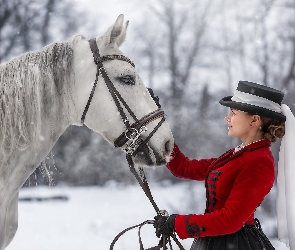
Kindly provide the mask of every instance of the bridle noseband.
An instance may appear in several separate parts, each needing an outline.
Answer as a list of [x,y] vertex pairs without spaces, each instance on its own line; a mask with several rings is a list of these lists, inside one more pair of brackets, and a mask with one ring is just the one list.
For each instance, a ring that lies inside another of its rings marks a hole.
[[[112,55],[100,56],[99,50],[95,39],[90,39],[89,42],[90,47],[93,54],[95,64],[97,65],[97,69],[96,78],[91,92],[87,103],[81,118],[81,123],[84,124],[85,118],[93,97],[98,80],[99,74],[101,74],[112,97],[116,105],[126,129],[114,142],[114,147],[121,147],[124,152],[128,155],[133,156],[137,154],[141,147],[145,145],[153,135],[159,128],[165,120],[165,116],[164,111],[159,108],[157,110],[153,111],[140,119],[138,119],[134,113],[125,101],[117,90],[107,74],[105,69],[103,65],[103,62],[111,60],[119,60],[128,62],[131,66],[135,67],[134,63],[128,58],[122,55]],[[147,128],[146,125],[155,120],[162,118],[159,122],[155,127],[144,140],[142,137],[143,133],[147,132]],[[128,118],[124,111],[124,107],[134,120],[134,123],[130,125]]]

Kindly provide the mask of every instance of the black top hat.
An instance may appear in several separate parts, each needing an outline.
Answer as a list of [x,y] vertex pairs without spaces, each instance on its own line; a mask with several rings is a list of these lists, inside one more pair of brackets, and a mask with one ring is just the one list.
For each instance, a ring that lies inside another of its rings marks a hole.
[[219,103],[224,106],[243,111],[252,114],[256,114],[268,118],[270,118],[281,121],[285,121],[286,119],[285,115],[282,112],[280,107],[284,96],[284,93],[275,89],[266,86],[251,82],[243,81],[239,81],[238,86],[233,96],[224,97]]

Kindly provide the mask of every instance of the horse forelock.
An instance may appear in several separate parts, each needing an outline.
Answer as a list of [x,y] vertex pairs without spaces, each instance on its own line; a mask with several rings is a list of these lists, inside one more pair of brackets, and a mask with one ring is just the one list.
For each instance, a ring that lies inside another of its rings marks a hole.
[[1,161],[3,161],[16,150],[24,150],[32,141],[40,130],[43,118],[49,117],[55,112],[52,122],[57,123],[64,118],[64,114],[63,110],[67,108],[64,101],[65,96],[70,95],[70,83],[73,77],[71,73],[73,61],[73,38],[63,43],[56,43],[49,45],[38,51],[28,53],[16,59],[0,65],[0,153]]

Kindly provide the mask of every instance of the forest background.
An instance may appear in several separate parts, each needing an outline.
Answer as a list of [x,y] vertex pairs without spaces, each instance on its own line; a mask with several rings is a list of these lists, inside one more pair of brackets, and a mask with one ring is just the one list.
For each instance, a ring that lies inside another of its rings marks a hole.
[[[115,20],[118,15],[123,13],[130,23],[126,41],[122,48],[123,53],[134,61],[137,69],[146,86],[153,88],[165,112],[176,142],[189,158],[209,158],[218,156],[230,148],[240,144],[238,140],[227,136],[227,124],[223,120],[229,110],[217,103],[221,98],[232,94],[239,80],[252,81],[282,90],[285,94],[284,102],[295,112],[295,2],[290,0],[180,0],[153,0],[149,1],[129,0],[128,4],[117,1],[106,1],[32,0],[0,0],[0,62],[4,62],[29,51],[38,49],[50,43],[63,41],[74,34],[81,34],[89,38],[102,34]],[[99,135],[84,127],[71,126],[60,138],[50,153],[28,180],[24,187],[37,185],[96,186],[103,186],[112,181],[125,185],[132,185],[137,183],[130,173],[123,153],[109,144]],[[156,183],[176,183],[184,181],[174,178],[164,167],[152,168],[148,171],[149,180]],[[276,185],[271,193],[263,202],[262,207],[269,216],[275,216]],[[277,163],[280,143],[279,141],[271,147]]]

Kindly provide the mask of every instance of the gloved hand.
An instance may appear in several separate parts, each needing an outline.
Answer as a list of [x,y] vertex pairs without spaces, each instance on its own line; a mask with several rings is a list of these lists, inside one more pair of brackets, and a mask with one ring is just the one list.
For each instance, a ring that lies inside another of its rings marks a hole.
[[159,239],[160,238],[162,234],[172,234],[175,230],[175,226],[174,228],[175,222],[175,218],[177,215],[178,214],[173,214],[169,216],[158,215],[154,217],[155,221],[153,225],[156,230],[156,235]]

